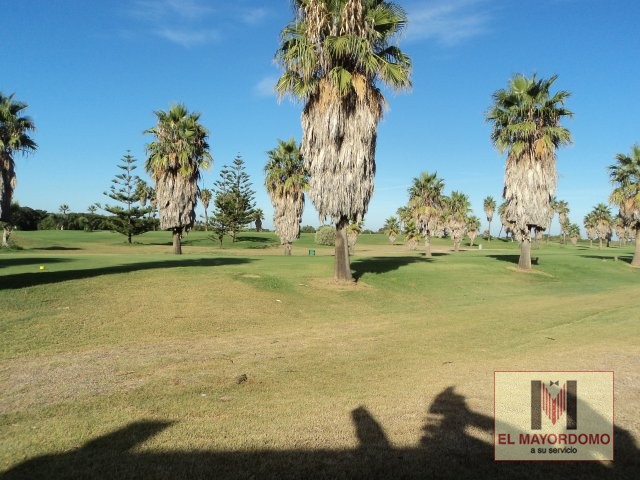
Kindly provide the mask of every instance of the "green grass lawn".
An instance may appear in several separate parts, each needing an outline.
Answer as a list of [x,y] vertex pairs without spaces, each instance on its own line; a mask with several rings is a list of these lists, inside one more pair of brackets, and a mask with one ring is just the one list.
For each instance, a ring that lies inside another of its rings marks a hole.
[[[310,233],[294,244],[294,256],[284,257],[274,234],[244,232],[234,245],[226,239],[221,249],[205,232],[193,232],[184,239],[184,256],[172,256],[168,232],[148,232],[128,246],[120,235],[107,232],[38,231],[13,234],[20,250],[0,253],[0,466],[4,478],[549,478],[559,472],[569,478],[632,478],[638,461],[640,394],[639,318],[640,270],[629,267],[632,247],[603,249],[548,243],[532,251],[540,260],[533,273],[516,272],[518,245],[497,240],[453,254],[447,240],[436,240],[432,259],[379,235],[362,235],[351,259],[357,285],[341,286],[333,284],[332,248],[316,246]],[[615,370],[617,455],[615,464],[493,464],[493,378],[494,370]]]

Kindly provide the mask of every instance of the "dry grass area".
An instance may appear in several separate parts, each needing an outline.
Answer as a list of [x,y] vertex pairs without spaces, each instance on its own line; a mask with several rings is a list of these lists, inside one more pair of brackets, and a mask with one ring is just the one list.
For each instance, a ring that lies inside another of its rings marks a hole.
[[[6,478],[388,478],[461,478],[546,478],[559,472],[570,478],[623,478],[638,465],[628,452],[636,452],[640,431],[640,367],[637,304],[640,276],[623,262],[603,262],[550,250],[537,276],[511,272],[511,262],[492,258],[501,252],[474,251],[425,259],[420,255],[386,246],[364,245],[353,260],[359,284],[339,287],[329,280],[333,268],[329,256],[283,258],[270,251],[226,250],[214,257],[195,249],[178,260],[151,249],[133,257],[90,250],[51,253],[51,265],[41,276],[27,251],[0,258],[15,259],[0,271],[0,300],[2,304],[0,367],[0,469]],[[628,434],[620,461],[612,466],[526,467],[493,463],[493,371],[502,370],[615,370],[616,385],[616,425]]]

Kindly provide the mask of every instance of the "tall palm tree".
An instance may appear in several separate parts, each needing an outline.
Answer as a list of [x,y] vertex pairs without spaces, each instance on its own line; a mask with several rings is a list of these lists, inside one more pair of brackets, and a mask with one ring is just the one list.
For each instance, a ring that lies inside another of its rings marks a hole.
[[484,210],[488,223],[488,241],[491,241],[491,224],[496,207],[496,203],[495,199],[491,196],[487,196],[483,202],[483,206]]
[[299,237],[301,220],[304,207],[304,193],[309,184],[308,173],[304,166],[304,161],[299,146],[293,138],[287,141],[279,140],[277,147],[267,152],[269,159],[264,169],[266,174],[265,185],[274,209],[274,222],[275,230],[285,248],[285,255],[291,255],[291,243]]
[[471,211],[471,206],[468,196],[461,192],[453,191],[450,196],[445,199],[445,208],[446,228],[453,241],[454,251],[459,251],[460,244],[466,232],[469,215]]
[[393,244],[400,232],[400,224],[397,217],[392,216],[386,219],[385,223],[383,226],[383,230],[384,234],[388,237],[390,243]]
[[208,169],[212,161],[207,141],[208,131],[199,123],[200,113],[189,113],[184,104],[170,106],[169,111],[156,111],[157,125],[144,133],[155,135],[155,139],[147,145],[147,159],[145,168],[156,184],[155,190],[157,206],[159,210],[161,229],[172,231],[173,254],[182,254],[181,241],[183,232],[191,229],[194,225],[198,191],[197,183],[200,177],[200,169]]
[[563,200],[558,200],[554,198],[552,205],[553,210],[558,214],[558,218],[560,226],[562,238],[562,244],[566,243],[566,228],[569,224],[568,219],[568,215],[570,211],[567,201]]
[[610,202],[619,208],[619,214],[630,229],[635,230],[635,250],[631,265],[633,266],[640,267],[640,145],[636,144],[632,147],[631,155],[620,153],[616,155],[616,159],[617,163],[608,167],[610,174],[610,179],[615,187],[610,196]]
[[494,103],[487,115],[487,120],[492,123],[492,142],[501,153],[508,151],[505,167],[505,183],[503,196],[507,203],[505,214],[507,220],[513,223],[513,230],[520,245],[519,267],[523,269],[531,269],[531,233],[534,228],[548,228],[550,203],[556,189],[556,148],[571,143],[571,136],[569,130],[560,125],[560,120],[573,114],[563,106],[570,93],[564,90],[553,94],[549,91],[558,76],[538,80],[534,74],[531,78],[518,74],[511,79],[507,88],[499,90],[493,94]]
[[442,213],[444,206],[443,192],[444,186],[444,180],[437,177],[437,171],[430,175],[427,171],[423,171],[419,177],[414,178],[408,191],[409,195],[409,204],[416,226],[425,238],[425,255],[431,258],[431,237],[443,235],[444,227],[442,220]]
[[400,7],[391,2],[380,0],[293,0],[297,16],[282,30],[282,41],[276,57],[284,71],[276,86],[279,95],[289,94],[305,102],[302,117],[303,136],[301,149],[310,178],[309,196],[322,218],[330,217],[336,227],[334,278],[339,281],[352,281],[349,259],[346,229],[350,222],[361,221],[366,213],[373,190],[377,126],[383,112],[384,98],[377,85],[379,81],[394,89],[409,88],[411,64],[409,58],[396,46],[391,43],[406,25],[406,15]]
[[204,216],[205,220],[204,225],[205,231],[208,231],[208,209],[210,202],[212,198],[212,191],[208,189],[204,188],[200,190],[200,194],[199,194],[204,210]]
[[16,184],[15,162],[14,157],[16,153],[26,154],[37,149],[37,143],[28,135],[35,130],[35,126],[31,118],[22,114],[28,105],[14,99],[14,94],[5,97],[0,91],[0,221],[8,221],[10,213],[13,194]]

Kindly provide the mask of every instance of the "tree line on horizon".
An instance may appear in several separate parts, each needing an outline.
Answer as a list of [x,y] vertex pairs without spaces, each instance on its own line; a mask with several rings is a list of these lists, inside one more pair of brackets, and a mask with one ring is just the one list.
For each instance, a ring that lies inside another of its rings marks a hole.
[[[284,163],[276,163],[269,152],[266,186],[274,206],[276,230],[287,252],[299,231],[305,192],[323,219],[330,219],[336,231],[334,278],[342,282],[353,282],[350,266],[348,228],[362,223],[373,191],[377,130],[385,102],[380,83],[396,91],[410,88],[411,60],[395,43],[407,22],[407,15],[396,3],[379,0],[293,0],[295,16],[283,29],[275,57],[283,72],[275,87],[280,96],[289,96],[302,101],[302,138],[298,155],[288,151],[285,141],[274,150]],[[501,222],[520,244],[519,269],[531,270],[531,243],[537,234],[549,228],[554,209],[553,202],[556,189],[556,150],[572,142],[570,131],[560,122],[574,114],[564,106],[571,93],[564,90],[550,91],[558,76],[546,79],[515,74],[506,87],[496,91],[485,119],[492,126],[491,140],[498,152],[506,154],[503,199],[499,212]],[[194,226],[200,171],[211,166],[207,129],[199,122],[200,113],[190,113],[184,105],[174,105],[167,111],[156,111],[157,125],[145,131],[155,138],[148,144],[145,168],[153,180],[160,229],[172,231],[174,253],[181,253],[181,236]],[[469,229],[469,200],[461,191],[442,196],[443,181],[425,171],[410,186],[407,220],[425,240],[425,254],[429,252],[430,239],[446,231],[454,240],[455,249],[464,231]],[[31,119],[21,115],[27,104],[0,95],[0,219],[7,221],[15,182],[14,154],[32,152],[38,147],[29,135],[35,128]],[[640,267],[640,146],[633,145],[631,155],[617,154],[615,163],[607,168],[614,188],[608,201],[617,206],[624,231],[635,231],[636,245],[632,265]],[[217,186],[223,193],[215,198],[214,231],[236,228],[218,212],[224,208],[253,213],[252,200],[230,195],[224,177]],[[586,231],[603,232],[605,210],[596,206],[599,213],[585,220]],[[575,233],[574,224],[564,222],[563,235]],[[296,158],[298,169],[291,171],[287,162]]]

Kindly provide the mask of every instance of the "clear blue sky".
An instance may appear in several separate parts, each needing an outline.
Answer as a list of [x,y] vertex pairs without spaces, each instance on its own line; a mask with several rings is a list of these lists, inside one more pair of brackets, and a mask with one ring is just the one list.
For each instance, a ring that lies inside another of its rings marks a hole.
[[[55,212],[63,202],[78,213],[94,202],[106,202],[102,192],[108,189],[120,158],[128,149],[139,159],[139,173],[144,177],[145,144],[151,140],[141,132],[155,124],[154,110],[167,110],[171,103],[182,102],[191,110],[202,112],[201,122],[209,129],[214,165],[204,176],[204,186],[211,188],[222,166],[241,153],[256,190],[257,205],[266,212],[266,226],[271,226],[272,209],[263,186],[264,153],[275,146],[278,138],[300,137],[300,104],[275,99],[271,88],[280,73],[273,60],[281,29],[293,14],[288,0],[109,0],[0,0],[0,91],[26,102],[37,127],[34,137],[39,146],[37,153],[17,159],[18,185],[15,198],[23,205]],[[597,203],[607,200],[610,189],[606,169],[618,152],[628,153],[635,142],[640,142],[640,0],[538,0],[532,3],[513,0],[399,0],[409,15],[410,25],[399,44],[413,58],[413,89],[404,93],[387,93],[389,108],[379,128],[375,190],[364,225],[375,230],[406,201],[410,180],[424,170],[435,171],[446,181],[446,191],[459,190],[469,194],[476,215],[484,219],[481,200],[489,194],[500,201],[505,160],[492,148],[484,117],[494,91],[505,86],[513,73],[560,75],[555,86],[572,92],[568,105],[576,116],[567,122],[575,144],[558,152],[558,198],[569,201],[571,221],[581,224],[583,216]],[[319,225],[316,212],[308,201],[303,224]],[[551,232],[559,231],[556,220]]]

